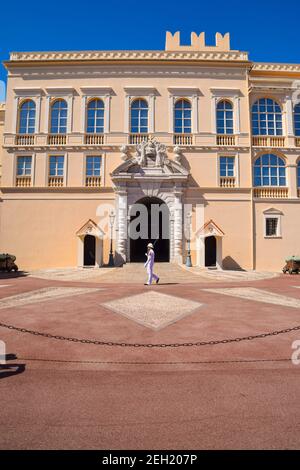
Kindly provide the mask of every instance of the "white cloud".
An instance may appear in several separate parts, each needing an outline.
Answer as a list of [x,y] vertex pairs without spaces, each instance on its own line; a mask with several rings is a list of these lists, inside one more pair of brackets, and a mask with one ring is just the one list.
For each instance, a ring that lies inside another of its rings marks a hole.
[[0,81],[0,102],[6,101],[5,100],[5,95],[6,97],[5,88],[6,90],[5,82],[1,80]]

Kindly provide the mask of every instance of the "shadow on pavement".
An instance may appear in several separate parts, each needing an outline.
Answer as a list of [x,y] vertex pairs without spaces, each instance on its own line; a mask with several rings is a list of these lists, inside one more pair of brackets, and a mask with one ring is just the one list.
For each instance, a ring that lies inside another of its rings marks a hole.
[[29,275],[31,273],[24,271],[10,272],[0,271],[0,279],[9,279],[14,278],[25,277]]
[[[15,364],[0,364],[0,379],[2,379],[22,373],[25,371],[25,364],[19,364],[13,363]],[[6,354],[5,357],[5,361],[16,360],[17,356],[14,354]]]

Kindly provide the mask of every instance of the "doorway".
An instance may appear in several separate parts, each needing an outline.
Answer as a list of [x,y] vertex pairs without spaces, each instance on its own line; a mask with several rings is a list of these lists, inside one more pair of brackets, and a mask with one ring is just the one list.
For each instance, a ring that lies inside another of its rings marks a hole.
[[[130,217],[130,228],[129,232],[130,242],[130,262],[145,262],[146,258],[145,254],[147,250],[147,244],[151,242],[154,246],[155,256],[155,261],[160,262],[170,262],[170,239],[169,228],[170,220],[168,207],[165,202],[158,198],[154,197],[145,197],[135,203],[144,205],[147,211],[147,216],[145,222],[145,226],[141,228],[141,224],[131,224],[136,218],[140,218],[140,211]],[[134,229],[142,234],[138,238],[132,237]]]
[[216,266],[217,256],[216,236],[209,236],[205,238],[205,266],[208,267],[212,266]]
[[84,266],[95,266],[96,250],[96,241],[94,236],[90,235],[85,235],[84,240]]

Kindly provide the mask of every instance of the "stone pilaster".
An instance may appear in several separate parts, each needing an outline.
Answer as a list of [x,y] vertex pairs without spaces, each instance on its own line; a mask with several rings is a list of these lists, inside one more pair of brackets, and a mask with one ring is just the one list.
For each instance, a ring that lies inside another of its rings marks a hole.
[[289,198],[297,198],[297,165],[296,163],[294,164],[287,164],[286,168],[287,172],[287,182],[289,189]]
[[127,193],[126,189],[117,189],[118,203],[117,232],[116,255],[116,264],[122,264],[126,262],[127,244],[128,233],[127,222]]
[[183,222],[183,218],[182,195],[182,190],[175,188],[174,193],[174,261],[182,264],[182,244]]

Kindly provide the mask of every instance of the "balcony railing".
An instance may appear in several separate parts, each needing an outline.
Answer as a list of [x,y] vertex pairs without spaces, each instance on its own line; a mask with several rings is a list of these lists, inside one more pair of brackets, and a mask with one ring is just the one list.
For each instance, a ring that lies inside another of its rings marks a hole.
[[252,142],[253,146],[264,147],[280,148],[285,146],[285,137],[279,136],[253,136],[252,138]]
[[257,198],[274,198],[281,199],[288,198],[288,188],[286,187],[260,187],[258,188],[254,188],[254,197]]
[[220,134],[216,136],[216,141],[217,145],[222,146],[234,146],[236,140],[234,135],[222,135]]
[[139,144],[143,142],[148,140],[149,138],[149,134],[133,133],[129,135],[129,144]]
[[178,145],[189,146],[193,145],[193,136],[190,134],[174,134],[173,139],[173,141],[174,145]]
[[85,134],[84,139],[84,143],[88,145],[103,145],[104,143],[104,135],[102,134],[98,134],[94,133],[96,134]]
[[235,177],[220,177],[220,187],[225,188],[234,188],[235,186]]
[[35,139],[35,138],[34,134],[17,134],[15,137],[15,145],[22,146],[30,146],[34,145]]
[[48,181],[48,186],[51,187],[63,187],[64,182],[64,178],[61,176],[49,176]]
[[90,177],[86,177],[86,187],[100,187],[101,185],[101,177],[99,176],[92,176]]
[[30,187],[31,185],[31,176],[17,176],[16,179],[16,187]]
[[61,145],[65,145],[67,139],[65,134],[49,134],[48,137],[47,141],[48,145],[56,145],[54,146]]
[[296,137],[295,140],[295,145],[296,147],[300,147],[300,137]]

